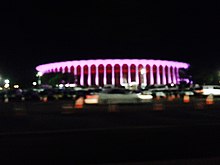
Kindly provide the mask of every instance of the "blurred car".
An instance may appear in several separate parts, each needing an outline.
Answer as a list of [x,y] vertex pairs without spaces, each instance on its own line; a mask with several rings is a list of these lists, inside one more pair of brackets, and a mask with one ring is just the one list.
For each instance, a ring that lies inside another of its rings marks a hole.
[[152,92],[148,90],[145,90],[139,93],[137,93],[138,98],[142,99],[140,100],[143,101],[148,101],[153,99],[153,93]]
[[38,91],[33,90],[29,89],[27,90],[23,90],[22,94],[26,102],[27,101],[40,101],[40,97],[41,97]]
[[88,104],[125,104],[138,103],[140,100],[137,93],[133,93],[132,91],[126,89],[120,88],[108,88],[110,89],[106,89],[99,92],[87,94],[85,99],[85,103]]
[[166,97],[170,92],[169,87],[166,85],[152,85],[148,87],[148,91],[149,89],[150,93],[151,91],[154,98],[158,97],[162,98],[166,98]]
[[194,96],[195,95],[193,90],[191,89],[183,89],[178,92],[180,95],[181,96],[187,95],[190,96]]
[[198,89],[194,91],[201,94],[205,96],[211,95],[216,96],[220,96],[220,85],[203,85],[198,91]]

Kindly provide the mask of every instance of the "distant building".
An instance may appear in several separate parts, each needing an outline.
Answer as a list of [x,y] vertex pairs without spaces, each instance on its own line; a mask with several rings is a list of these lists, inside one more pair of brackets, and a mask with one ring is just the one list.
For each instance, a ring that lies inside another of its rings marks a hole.
[[97,59],[95,60],[78,60],[43,64],[36,67],[36,70],[44,74],[51,73],[51,72],[56,73],[69,73],[76,77],[78,85],[87,86],[102,86],[110,84],[114,86],[125,86],[131,84],[137,84],[143,86],[157,84],[172,84],[170,83],[178,84],[180,83],[179,70],[181,68],[188,69],[189,65],[188,63],[172,61],[163,60],[141,59]]

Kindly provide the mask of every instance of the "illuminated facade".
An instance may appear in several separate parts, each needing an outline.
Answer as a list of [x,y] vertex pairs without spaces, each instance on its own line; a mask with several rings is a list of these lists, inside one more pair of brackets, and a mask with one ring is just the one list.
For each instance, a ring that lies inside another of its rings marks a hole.
[[114,85],[115,86],[119,86],[124,84],[128,84],[135,83],[139,85],[143,85],[143,86],[156,84],[160,85],[161,84],[171,84],[169,83],[180,84],[179,73],[180,68],[188,69],[189,65],[188,63],[179,62],[173,61],[162,60],[140,59],[98,59],[96,60],[79,60],[71,61],[59,62],[44,64],[37,66],[36,70],[45,74],[53,72],[54,73],[69,73],[73,75],[77,79],[78,85],[89,86],[102,86],[108,84]]

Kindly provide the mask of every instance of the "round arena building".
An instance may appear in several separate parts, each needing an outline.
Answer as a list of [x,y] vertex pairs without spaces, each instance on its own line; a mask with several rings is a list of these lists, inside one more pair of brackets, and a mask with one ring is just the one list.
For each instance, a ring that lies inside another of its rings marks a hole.
[[43,74],[54,73],[69,73],[76,78],[77,85],[88,86],[103,86],[105,85],[122,86],[125,84],[130,84],[135,83],[138,85],[144,86],[158,84],[156,85],[167,84],[172,84],[170,83],[179,84],[180,82],[179,69],[183,68],[188,69],[190,65],[188,63],[173,61],[162,60],[142,59],[97,59],[93,60],[77,60],[61,62],[57,62],[39,65],[35,69]]

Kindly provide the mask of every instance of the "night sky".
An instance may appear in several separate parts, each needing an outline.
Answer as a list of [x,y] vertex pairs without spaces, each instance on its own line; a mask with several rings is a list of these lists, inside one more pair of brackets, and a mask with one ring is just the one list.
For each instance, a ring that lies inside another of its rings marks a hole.
[[1,12],[0,41],[0,51],[1,55],[0,64],[0,76],[9,78],[15,82],[25,82],[31,84],[32,79],[36,73],[35,67],[40,64],[61,61],[85,59],[126,58],[151,59],[159,59],[186,62],[190,63],[195,72],[203,68],[209,69],[218,66],[220,62],[220,47],[219,43],[220,33],[220,11],[217,3],[212,3],[209,1],[196,3],[183,1],[134,1],[126,0],[108,1],[102,0],[82,1],[72,1],[71,3],[63,1],[43,1],[43,3],[31,1],[4,2],[0,7]]

